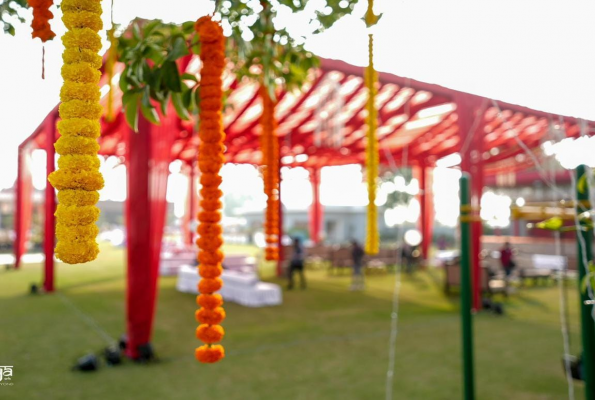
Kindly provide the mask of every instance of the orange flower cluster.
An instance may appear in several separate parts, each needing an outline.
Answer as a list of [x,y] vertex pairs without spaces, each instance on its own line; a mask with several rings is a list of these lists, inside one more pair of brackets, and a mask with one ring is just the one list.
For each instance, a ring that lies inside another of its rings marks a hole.
[[205,363],[215,363],[224,357],[224,348],[220,345],[213,345],[223,339],[224,329],[219,324],[225,319],[225,310],[221,307],[223,301],[220,295],[213,293],[221,289],[223,282],[219,277],[222,271],[221,265],[224,255],[220,249],[223,243],[220,221],[222,204],[220,200],[223,194],[219,188],[222,179],[219,173],[225,161],[223,144],[225,137],[222,125],[222,107],[223,101],[222,76],[225,65],[225,42],[222,27],[209,16],[199,18],[195,25],[201,45],[200,58],[202,62],[200,100],[200,124],[199,135],[200,141],[198,162],[201,173],[201,211],[198,215],[199,224],[197,230],[199,237],[197,244],[199,249],[198,258],[200,264],[199,271],[201,278],[198,287],[200,294],[197,298],[197,303],[201,308],[196,311],[196,320],[201,324],[196,331],[196,337],[206,344],[196,348],[195,356],[198,361]]
[[28,4],[33,10],[33,20],[31,26],[33,30],[32,35],[33,38],[40,38],[42,42],[53,39],[56,35],[51,29],[49,21],[53,18],[53,13],[49,9],[53,4],[53,0],[28,0]]
[[263,109],[261,119],[262,132],[261,136],[262,164],[264,184],[264,190],[267,197],[267,204],[265,220],[265,233],[267,245],[265,251],[265,260],[278,260],[279,258],[279,210],[280,205],[279,192],[279,146],[276,133],[277,123],[274,115],[275,109],[275,103],[271,98],[266,88],[264,86],[260,88],[260,93],[263,103]]

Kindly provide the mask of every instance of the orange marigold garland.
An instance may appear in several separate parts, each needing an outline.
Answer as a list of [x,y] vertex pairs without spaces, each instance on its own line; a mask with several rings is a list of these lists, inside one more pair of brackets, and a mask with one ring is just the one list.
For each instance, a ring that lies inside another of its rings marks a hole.
[[33,30],[32,35],[33,38],[40,38],[43,43],[54,38],[56,35],[51,29],[49,21],[54,17],[52,12],[48,9],[53,5],[53,0],[28,0],[28,4],[33,10],[33,20],[31,26]]
[[198,162],[201,173],[201,211],[198,215],[199,224],[197,230],[199,237],[197,244],[199,249],[198,258],[200,264],[199,271],[201,278],[198,287],[200,294],[197,298],[197,304],[201,307],[196,313],[196,320],[201,324],[196,331],[197,338],[206,344],[195,349],[195,356],[198,361],[205,363],[216,363],[225,356],[223,346],[213,344],[223,340],[224,330],[219,324],[225,319],[225,310],[221,307],[223,301],[220,295],[214,293],[222,288],[222,281],[219,277],[222,271],[223,254],[220,249],[223,243],[220,221],[222,204],[220,200],[223,194],[219,188],[222,181],[219,172],[225,161],[223,142],[225,138],[222,123],[222,107],[223,101],[222,76],[225,65],[225,42],[222,27],[209,16],[199,18],[195,25],[201,45],[200,56],[202,63],[200,101],[200,122],[199,135],[200,141]]
[[277,123],[274,116],[275,108],[275,103],[271,98],[266,88],[263,86],[260,91],[263,103],[263,109],[261,119],[262,132],[261,137],[262,160],[261,162],[263,171],[264,189],[267,199],[267,203],[265,219],[265,233],[266,239],[265,260],[279,260],[279,254],[278,239],[280,234],[279,229],[279,209],[280,205],[279,192],[279,146],[276,134]]

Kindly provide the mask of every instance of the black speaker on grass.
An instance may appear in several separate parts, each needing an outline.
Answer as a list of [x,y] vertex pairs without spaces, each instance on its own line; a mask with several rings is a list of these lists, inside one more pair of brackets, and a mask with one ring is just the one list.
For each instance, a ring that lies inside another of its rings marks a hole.
[[128,338],[126,334],[122,334],[120,337],[118,344],[121,351],[125,351],[127,347],[128,339]]
[[96,371],[99,367],[99,360],[95,354],[88,354],[78,359],[72,370],[76,370],[86,372]]
[[567,363],[569,364],[570,372],[572,378],[576,380],[583,380],[583,367],[582,358],[580,355],[579,357],[571,355],[563,356],[562,360],[564,372],[567,368]]
[[39,292],[39,288],[37,284],[31,284],[30,287],[30,294],[38,294]]
[[145,343],[147,344],[140,345],[137,347],[138,353],[138,358],[134,360],[141,363],[147,363],[153,361],[157,360],[156,359],[151,343]]
[[104,349],[104,357],[107,365],[111,366],[115,366],[121,364],[122,362],[122,357],[121,352],[119,348],[114,346],[111,346]]

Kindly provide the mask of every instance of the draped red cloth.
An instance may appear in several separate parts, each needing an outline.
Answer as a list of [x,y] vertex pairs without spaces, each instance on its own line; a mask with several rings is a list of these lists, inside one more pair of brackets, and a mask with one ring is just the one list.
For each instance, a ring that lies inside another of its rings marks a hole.
[[194,245],[195,224],[193,222],[197,219],[198,201],[199,201],[197,193],[197,168],[194,166],[190,166],[186,168],[186,173],[188,177],[188,183],[187,206],[186,211],[183,218],[182,225],[183,243],[189,246]]
[[128,186],[128,197],[126,205],[127,239],[128,248],[127,259],[127,334],[128,338],[127,355],[134,359],[139,357],[138,347],[149,343],[151,338],[157,297],[157,286],[162,238],[167,208],[166,195],[173,139],[177,132],[174,118],[162,118],[162,124],[158,126],[152,125],[140,116],[138,133],[130,131],[127,136]]
[[313,200],[309,210],[310,216],[310,224],[309,228],[310,232],[310,240],[316,244],[320,243],[321,239],[321,235],[320,234],[323,228],[323,224],[324,210],[320,200],[320,182],[321,174],[319,168],[310,169],[310,181],[312,186],[313,196]]
[[21,262],[21,258],[26,252],[26,247],[28,239],[30,226],[31,225],[33,188],[31,170],[31,155],[28,146],[20,145],[18,151],[18,172],[16,184],[16,209],[15,222],[14,226],[16,235],[14,244],[15,262],[15,268],[19,269]]

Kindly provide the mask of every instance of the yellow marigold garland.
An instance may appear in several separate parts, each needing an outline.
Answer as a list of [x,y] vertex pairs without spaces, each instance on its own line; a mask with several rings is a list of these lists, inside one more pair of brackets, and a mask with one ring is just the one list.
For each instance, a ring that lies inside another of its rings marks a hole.
[[99,101],[100,94],[98,84],[100,76],[101,57],[97,53],[101,47],[101,40],[97,32],[102,29],[100,0],[63,0],[61,6],[63,13],[63,20],[68,30],[62,38],[64,46],[62,74],[64,81],[60,94],[62,102],[59,109],[62,120],[57,124],[61,136],[55,144],[56,152],[61,155],[58,164],[58,169],[49,176],[49,181],[58,191],[58,198],[56,234],[58,240],[55,251],[57,258],[71,264],[88,262],[96,258],[99,251],[96,241],[98,230],[95,224],[99,215],[99,210],[96,206],[99,196],[98,190],[103,187],[104,181],[99,169],[100,164],[97,155],[99,148],[96,138],[101,134],[99,120],[102,110]]
[[379,250],[378,216],[377,209],[375,202],[376,198],[376,182],[379,171],[379,156],[378,143],[376,134],[377,124],[377,112],[375,104],[375,97],[377,93],[376,85],[378,77],[373,64],[373,35],[369,33],[369,64],[365,71],[365,79],[368,90],[368,95],[367,108],[368,114],[367,119],[368,129],[367,136],[366,159],[367,180],[368,192],[367,225],[366,245],[365,249],[368,254],[377,254]]
[[263,102],[263,109],[261,119],[262,132],[260,139],[262,154],[262,160],[261,162],[263,170],[264,190],[267,197],[267,204],[265,218],[265,233],[266,239],[265,260],[279,260],[279,254],[278,239],[280,234],[279,229],[279,209],[280,205],[279,192],[279,147],[276,133],[277,123],[274,116],[275,110],[275,103],[271,98],[266,88],[263,85],[260,90],[260,94]]
[[215,363],[226,355],[223,346],[213,344],[221,341],[224,336],[224,329],[219,325],[225,319],[225,310],[221,307],[223,301],[220,295],[213,293],[221,289],[223,282],[219,277],[222,271],[221,263],[224,255],[220,249],[223,244],[222,229],[220,224],[222,204],[220,200],[223,194],[219,188],[222,181],[219,172],[225,161],[223,142],[225,138],[222,122],[222,113],[223,97],[221,77],[225,66],[225,41],[221,26],[209,17],[202,17],[194,24],[201,44],[200,57],[203,64],[201,70],[200,113],[200,123],[199,134],[200,142],[198,163],[201,174],[201,211],[198,215],[199,224],[197,230],[199,237],[197,244],[199,249],[198,258],[200,263],[199,272],[201,279],[198,286],[200,294],[197,298],[197,303],[200,307],[195,316],[200,325],[196,330],[196,337],[206,344],[195,349],[195,356],[198,361],[205,363]]

